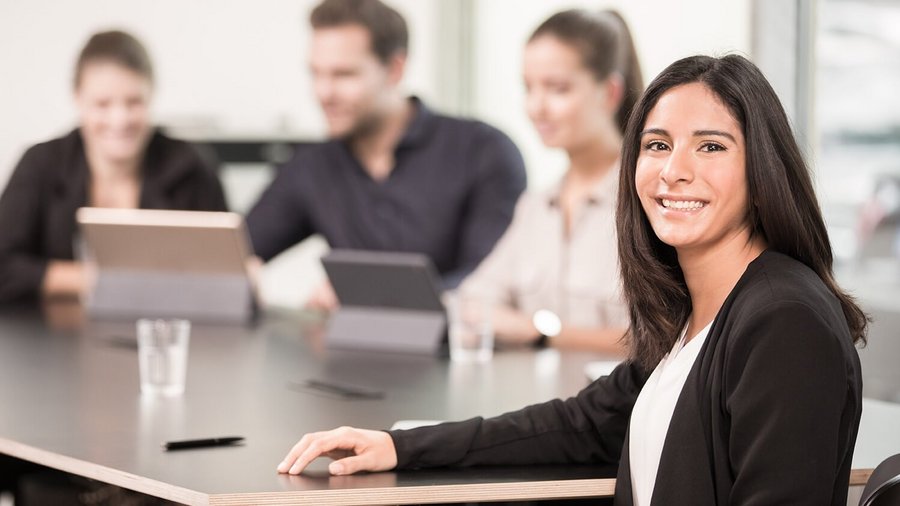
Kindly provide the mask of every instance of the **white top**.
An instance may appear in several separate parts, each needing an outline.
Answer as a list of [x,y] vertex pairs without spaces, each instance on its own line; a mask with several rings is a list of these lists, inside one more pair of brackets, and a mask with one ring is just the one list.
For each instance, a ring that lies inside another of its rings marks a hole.
[[671,419],[685,382],[705,341],[712,324],[711,322],[684,346],[686,327],[670,352],[662,359],[645,384],[638,397],[632,412],[629,431],[629,454],[634,506],[648,506],[651,502],[661,455]]
[[492,251],[472,274],[463,281],[461,291],[485,295],[496,303],[531,315],[539,309],[548,309],[557,314],[564,324],[582,327],[627,327],[628,316],[620,288],[615,223],[615,199],[619,173],[618,160],[605,176],[597,182],[575,214],[569,236],[565,232],[564,219],[559,200],[562,182],[545,191],[527,192],[520,198],[511,224]]

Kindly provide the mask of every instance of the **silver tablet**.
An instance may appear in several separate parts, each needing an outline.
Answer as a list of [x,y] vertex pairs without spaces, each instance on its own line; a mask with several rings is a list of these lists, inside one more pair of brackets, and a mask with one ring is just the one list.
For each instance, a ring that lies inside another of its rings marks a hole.
[[96,208],[80,208],[76,216],[81,235],[83,259],[95,274],[85,301],[91,315],[110,317],[182,317],[213,321],[243,321],[251,317],[255,308],[255,301],[248,271],[248,260],[252,254],[248,236],[241,216],[236,213],[184,211]]

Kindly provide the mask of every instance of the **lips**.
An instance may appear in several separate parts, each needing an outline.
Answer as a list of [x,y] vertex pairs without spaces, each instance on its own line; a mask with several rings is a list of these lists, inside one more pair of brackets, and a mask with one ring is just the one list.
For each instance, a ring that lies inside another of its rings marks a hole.
[[555,130],[554,126],[548,123],[542,122],[533,123],[535,128],[539,134],[545,137],[549,136],[553,134]]

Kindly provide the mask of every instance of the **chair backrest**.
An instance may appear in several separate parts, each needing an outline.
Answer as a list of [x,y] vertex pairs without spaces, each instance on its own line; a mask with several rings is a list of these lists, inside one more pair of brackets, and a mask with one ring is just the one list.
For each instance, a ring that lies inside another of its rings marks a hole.
[[858,506],[887,506],[900,505],[900,469],[900,453],[886,459],[875,468],[866,485]]

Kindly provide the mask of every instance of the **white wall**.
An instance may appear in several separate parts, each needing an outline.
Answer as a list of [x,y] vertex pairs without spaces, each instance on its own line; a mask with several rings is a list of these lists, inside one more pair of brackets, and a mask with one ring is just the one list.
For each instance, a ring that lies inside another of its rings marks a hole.
[[[29,145],[60,135],[75,126],[75,113],[71,100],[72,69],[78,53],[92,32],[114,28],[129,30],[145,43],[154,62],[157,84],[153,110],[159,123],[176,127],[178,132],[262,137],[276,135],[312,138],[322,135],[323,119],[313,97],[305,61],[309,34],[308,13],[318,0],[77,0],[0,0],[0,185],[2,189],[22,153]],[[410,27],[411,47],[405,87],[430,101],[439,102],[438,64],[439,3],[411,0],[390,1],[405,16]],[[267,302],[297,307],[323,275],[317,259],[327,247],[322,240],[314,240],[297,247],[270,263],[263,273],[262,292]],[[222,173],[231,202],[244,210],[254,199],[263,174],[231,170]]]
[[[70,97],[72,66],[76,55],[91,32],[116,26],[129,30],[144,40],[156,64],[158,83],[155,110],[160,121],[185,128],[196,125],[206,130],[217,128],[228,134],[265,134],[290,133],[316,137],[322,131],[322,119],[311,93],[305,62],[308,32],[306,17],[315,0],[126,0],[80,0],[74,3],[55,0],[0,0],[0,140],[0,187],[18,158],[29,144],[63,133],[75,123]],[[549,0],[475,0],[474,9],[475,26],[474,113],[507,131],[524,151],[533,185],[540,186],[556,178],[564,162],[560,154],[544,150],[524,114],[520,67],[523,44],[535,26],[554,11],[567,7],[618,8],[632,26],[647,81],[676,58],[696,53],[750,52],[751,0],[707,0],[577,1],[564,4]],[[406,87],[434,102],[442,102],[439,67],[442,63],[439,35],[445,6],[439,0],[391,0],[409,21],[413,46]]]
[[[323,122],[312,95],[305,63],[309,31],[306,16],[317,0],[0,0],[0,189],[25,147],[69,131],[75,122],[71,98],[71,75],[75,58],[91,32],[113,28],[130,30],[145,42],[156,66],[157,92],[154,108],[158,120],[183,132],[219,130],[223,136],[293,135],[312,138],[321,135]],[[556,179],[565,165],[561,154],[543,148],[523,111],[524,97],[521,76],[521,50],[530,32],[553,11],[572,6],[619,8],[632,27],[647,80],[676,58],[695,53],[750,52],[750,0],[699,0],[583,1],[564,4],[550,0],[472,0],[475,64],[472,70],[474,103],[466,108],[509,133],[525,155],[531,186],[543,186]],[[440,46],[459,20],[452,11],[462,0],[387,0],[406,16],[411,32],[411,54],[405,86],[433,104],[454,103],[452,78],[466,79],[452,68],[460,48]],[[322,275],[316,258],[326,248],[322,241],[312,241],[271,262],[264,273],[263,292],[268,300],[295,307]],[[244,208],[255,196],[233,193],[258,187],[255,173],[229,171],[225,174],[233,202]]]
[[477,60],[475,81],[476,113],[511,135],[525,155],[529,168],[530,185],[540,187],[554,181],[565,168],[565,159],[561,153],[543,148],[524,112],[524,92],[521,75],[522,49],[530,33],[545,19],[558,10],[575,7],[596,9],[615,8],[623,15],[630,26],[638,51],[646,84],[666,66],[681,57],[699,53],[716,55],[734,51],[749,55],[751,44],[751,0],[642,0],[638,1],[616,0],[554,2],[545,0],[481,0],[476,2],[476,33]]
[[[145,43],[155,64],[157,87],[154,108],[157,119],[166,124],[219,128],[227,133],[266,135],[285,131],[310,136],[321,134],[323,122],[312,96],[305,63],[309,29],[307,19],[315,0],[77,0],[0,0],[0,187],[4,186],[8,176],[25,147],[68,131],[76,122],[71,99],[71,79],[74,61],[91,32],[118,27],[132,32]],[[406,86],[429,99],[436,86],[437,46],[434,35],[438,21],[436,3],[411,0],[396,0],[392,2],[406,17],[410,25],[412,46]]]

